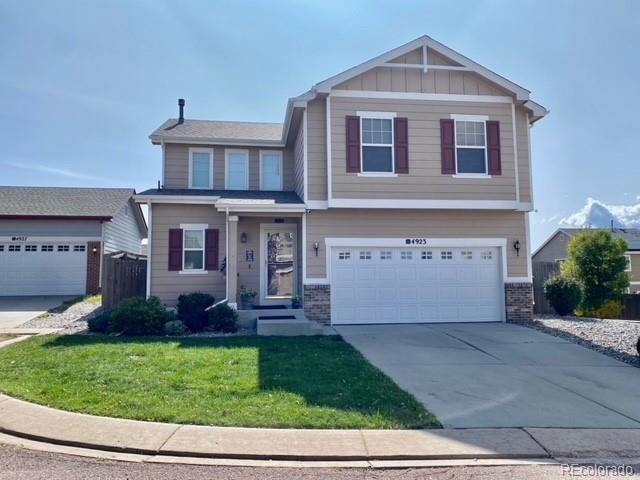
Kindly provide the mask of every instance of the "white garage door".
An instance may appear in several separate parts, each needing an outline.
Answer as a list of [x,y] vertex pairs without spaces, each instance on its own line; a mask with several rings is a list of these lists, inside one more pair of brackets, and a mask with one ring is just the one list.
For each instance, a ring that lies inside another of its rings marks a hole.
[[0,245],[0,296],[43,295],[83,295],[86,290],[87,259],[86,244],[56,243],[5,244]]
[[331,315],[333,324],[408,323],[446,322],[482,322],[502,320],[502,299],[499,249],[490,247],[474,248],[409,248],[333,247],[331,253]]

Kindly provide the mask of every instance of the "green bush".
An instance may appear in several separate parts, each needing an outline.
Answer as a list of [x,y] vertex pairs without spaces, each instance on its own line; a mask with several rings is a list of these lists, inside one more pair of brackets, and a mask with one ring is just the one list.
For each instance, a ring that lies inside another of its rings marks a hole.
[[238,315],[235,309],[231,308],[228,304],[220,304],[209,311],[209,323],[215,332],[223,332],[228,333],[237,331],[238,327],[237,328]]
[[574,311],[578,306],[582,300],[582,292],[580,284],[573,279],[561,276],[553,276],[546,281],[544,285],[544,290],[545,296],[559,315],[564,316]]
[[95,333],[106,333],[109,327],[109,323],[111,318],[111,313],[105,310],[90,318],[89,318],[87,322],[89,331]]
[[621,316],[623,311],[623,307],[620,301],[614,300],[609,300],[599,307],[594,309],[587,313],[594,318],[605,319],[617,319]]
[[133,297],[123,301],[112,311],[109,329],[112,332],[123,333],[127,335],[156,335],[164,333],[164,325],[168,322],[175,319],[175,314],[166,310],[157,297],[151,297],[147,300],[141,297]]
[[169,336],[181,336],[185,335],[189,332],[187,328],[183,322],[179,320],[173,320],[166,323],[164,327],[165,334]]
[[204,310],[215,303],[214,296],[205,293],[198,292],[194,293],[179,295],[177,307],[178,315],[178,319],[184,323],[188,329],[194,332],[202,331],[208,324],[208,313]]

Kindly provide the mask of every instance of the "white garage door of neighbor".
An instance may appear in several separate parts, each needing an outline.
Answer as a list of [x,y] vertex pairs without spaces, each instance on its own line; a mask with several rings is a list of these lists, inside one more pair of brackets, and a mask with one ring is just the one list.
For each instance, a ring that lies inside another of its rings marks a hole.
[[6,244],[0,246],[0,296],[53,295],[83,295],[86,290],[87,256],[86,245],[51,243],[32,243],[16,245]]
[[331,247],[331,316],[333,324],[410,323],[445,322],[493,322],[502,320],[501,262],[498,248],[485,247],[477,248],[409,248]]

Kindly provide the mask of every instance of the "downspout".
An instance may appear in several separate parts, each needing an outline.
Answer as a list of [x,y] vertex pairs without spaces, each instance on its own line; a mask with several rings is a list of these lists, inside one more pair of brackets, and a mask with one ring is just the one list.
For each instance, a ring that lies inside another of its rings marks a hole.
[[99,284],[98,286],[101,291],[102,283],[103,260],[104,252],[105,254],[104,241],[104,220],[102,220],[101,223],[101,234],[99,254],[100,255],[99,264]]
[[229,237],[228,233],[229,225],[228,217],[229,215],[229,209],[230,208],[226,207],[226,221],[225,244],[225,257],[227,260],[227,269],[225,273],[225,298],[221,300],[206,308],[205,307],[205,311],[209,311],[219,305],[223,304],[228,303],[228,259]]
[[148,221],[147,244],[147,254],[146,291],[146,296],[148,299],[151,295],[151,275],[152,241],[153,224],[152,213],[152,203],[150,200],[147,202],[148,212]]

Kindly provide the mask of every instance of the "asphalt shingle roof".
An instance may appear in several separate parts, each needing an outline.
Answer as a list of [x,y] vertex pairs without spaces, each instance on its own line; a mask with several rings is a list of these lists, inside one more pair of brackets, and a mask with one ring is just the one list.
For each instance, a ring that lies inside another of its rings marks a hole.
[[[617,227],[612,230],[612,235],[614,236],[623,238],[627,241],[629,250],[640,250],[640,229],[632,228],[621,228]],[[564,232],[568,235],[572,236],[576,234],[582,230],[578,228],[562,228],[559,230]]]
[[139,196],[153,195],[186,196],[217,196],[223,199],[244,200],[272,200],[277,204],[305,204],[296,193],[291,191],[256,191],[234,190],[217,190],[195,189],[150,189],[136,194]]
[[24,187],[0,186],[0,216],[21,216],[102,217],[113,217],[134,194],[134,190],[129,188],[77,188],[55,187]]
[[178,119],[168,119],[149,136],[153,141],[160,140],[175,140],[180,139],[198,141],[210,141],[215,140],[224,141],[271,142],[276,143],[281,141],[283,124],[279,123],[241,122],[185,119],[183,123],[178,123]]

